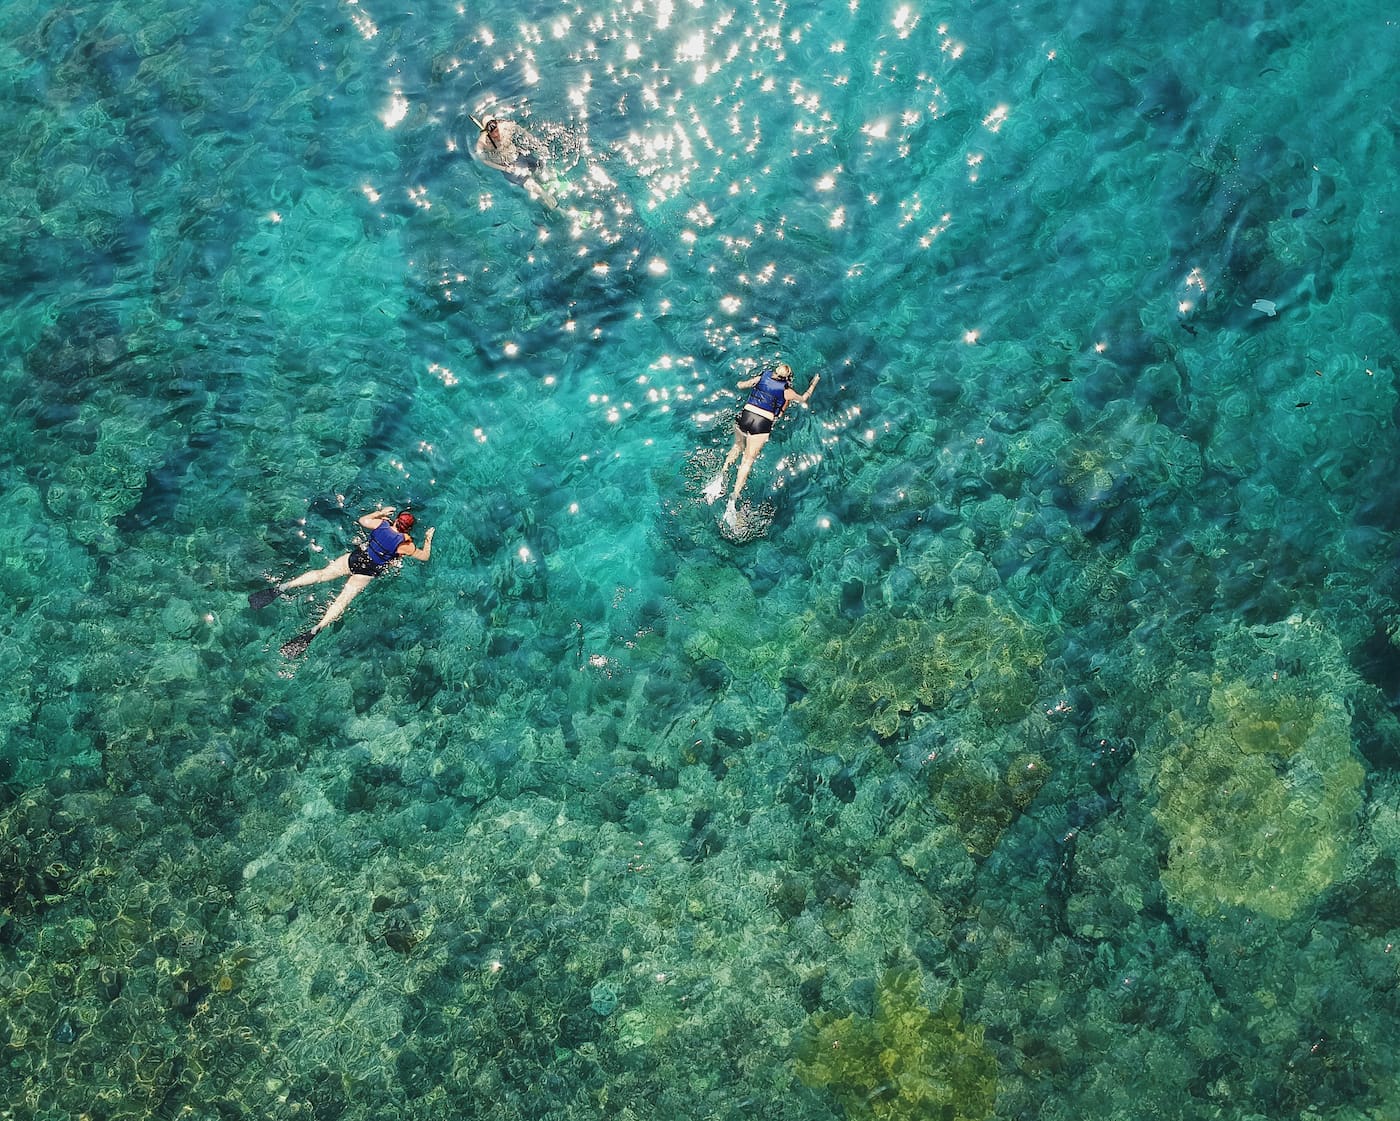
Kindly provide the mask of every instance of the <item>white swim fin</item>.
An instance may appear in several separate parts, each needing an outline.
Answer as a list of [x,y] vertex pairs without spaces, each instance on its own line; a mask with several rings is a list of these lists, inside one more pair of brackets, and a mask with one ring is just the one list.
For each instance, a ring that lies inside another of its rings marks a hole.
[[723,493],[725,485],[725,477],[723,471],[712,478],[703,490],[703,497],[706,503],[712,505]]

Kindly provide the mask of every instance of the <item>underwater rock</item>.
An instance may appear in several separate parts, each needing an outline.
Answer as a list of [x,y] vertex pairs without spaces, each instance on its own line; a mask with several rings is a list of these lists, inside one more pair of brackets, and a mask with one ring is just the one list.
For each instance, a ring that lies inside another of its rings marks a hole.
[[854,778],[848,769],[844,769],[831,777],[829,784],[829,788],[839,801],[848,805],[855,801],[857,791]]
[[1141,116],[1157,125],[1173,129],[1180,127],[1188,117],[1194,96],[1174,71],[1164,68],[1144,77],[1138,88],[1137,111]]
[[858,618],[864,611],[865,585],[860,579],[852,578],[843,582],[841,590],[840,611],[843,617],[850,619]]
[[179,646],[164,651],[153,660],[148,675],[148,680],[155,684],[168,684],[176,682],[197,680],[201,671],[197,651],[191,646]]
[[617,988],[612,982],[605,980],[600,980],[593,985],[590,991],[590,1007],[599,1017],[606,1017],[612,1014],[618,1006],[619,1000],[619,994]]
[[183,600],[171,599],[161,611],[161,623],[168,634],[175,638],[187,638],[191,636],[199,624],[199,618],[191,606]]

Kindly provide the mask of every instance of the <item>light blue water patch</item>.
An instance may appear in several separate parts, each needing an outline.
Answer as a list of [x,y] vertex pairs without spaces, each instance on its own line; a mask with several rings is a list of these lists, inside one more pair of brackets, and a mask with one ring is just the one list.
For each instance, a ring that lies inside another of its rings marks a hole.
[[[1384,5],[1045,3],[1006,6],[605,4],[388,6],[373,0],[242,6],[136,1],[0,10],[0,139],[8,156],[0,234],[0,399],[10,546],[0,566],[0,870],[4,1108],[16,1116],[910,1118],[1385,1117],[1398,1099],[1391,1002],[1400,943],[1394,548],[1396,21]],[[317,621],[339,586],[323,583],[251,610],[248,594],[340,557],[362,537],[361,514],[411,506],[432,556],[377,579],[298,661],[278,649]],[[728,526],[704,493],[732,443],[745,378],[782,359],[816,392],[780,419]],[[479,119],[515,119],[539,139],[555,213],[475,156]]]

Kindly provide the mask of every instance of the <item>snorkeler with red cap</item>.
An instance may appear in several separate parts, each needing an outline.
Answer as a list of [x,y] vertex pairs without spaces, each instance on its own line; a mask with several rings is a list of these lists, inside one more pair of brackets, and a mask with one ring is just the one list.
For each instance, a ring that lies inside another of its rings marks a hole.
[[297,588],[342,578],[347,579],[344,587],[314,627],[283,644],[280,652],[287,657],[300,656],[319,632],[338,619],[354,598],[391,563],[401,558],[411,556],[425,562],[429,560],[435,526],[426,531],[422,548],[416,546],[409,534],[416,520],[407,510],[396,515],[393,507],[382,507],[358,519],[359,525],[370,532],[367,542],[322,568],[311,570],[286,582],[249,594],[249,607],[262,608],[280,596]]

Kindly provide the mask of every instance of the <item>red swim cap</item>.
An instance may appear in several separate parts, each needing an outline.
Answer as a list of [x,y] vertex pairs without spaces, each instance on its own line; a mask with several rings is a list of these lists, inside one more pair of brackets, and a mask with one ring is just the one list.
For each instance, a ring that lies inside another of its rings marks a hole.
[[397,516],[394,524],[398,529],[405,530],[411,529],[414,525],[416,520],[411,513],[405,511]]

